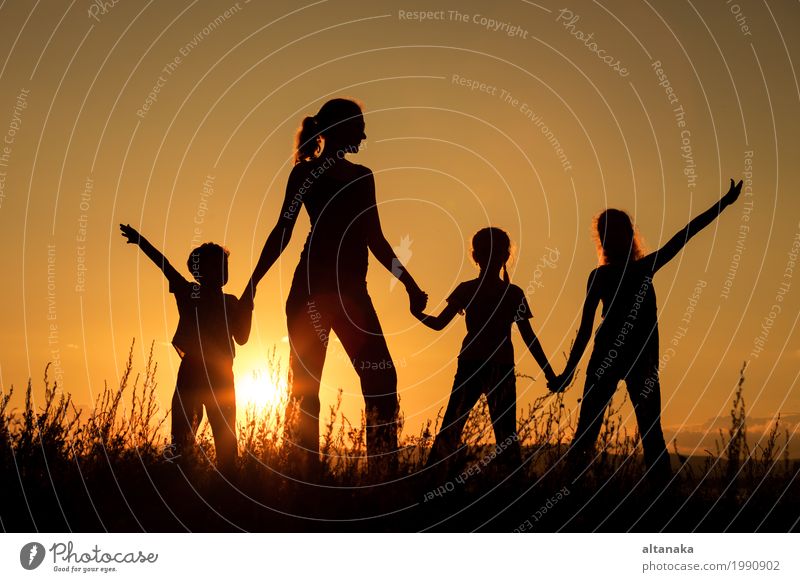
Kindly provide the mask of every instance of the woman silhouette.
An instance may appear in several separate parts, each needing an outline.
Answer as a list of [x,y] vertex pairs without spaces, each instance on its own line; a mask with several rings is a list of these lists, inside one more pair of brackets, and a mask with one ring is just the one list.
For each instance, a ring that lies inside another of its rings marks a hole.
[[299,405],[294,457],[312,472],[319,462],[319,387],[330,331],[335,331],[359,376],[365,401],[367,449],[371,467],[384,466],[397,447],[397,376],[378,318],[367,290],[366,277],[369,251],[406,286],[412,310],[423,309],[428,299],[398,259],[382,231],[376,202],[374,178],[370,169],[347,161],[345,154],[358,152],[361,141],[365,139],[365,125],[360,105],[352,100],[339,98],[326,102],[315,116],[304,118],[296,136],[294,167],[290,174],[280,215],[265,244],[248,286],[251,293],[288,244],[301,207],[305,207],[310,217],[311,228],[294,274],[286,305],[287,324],[290,347],[290,375],[293,399]]

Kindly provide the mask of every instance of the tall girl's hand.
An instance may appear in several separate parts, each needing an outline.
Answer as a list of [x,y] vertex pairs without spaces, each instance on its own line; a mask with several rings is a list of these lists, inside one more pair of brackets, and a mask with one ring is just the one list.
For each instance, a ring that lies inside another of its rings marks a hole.
[[722,197],[721,203],[725,206],[731,205],[738,199],[743,183],[744,182],[740,180],[737,185],[732,178],[730,181],[730,188],[728,192]]

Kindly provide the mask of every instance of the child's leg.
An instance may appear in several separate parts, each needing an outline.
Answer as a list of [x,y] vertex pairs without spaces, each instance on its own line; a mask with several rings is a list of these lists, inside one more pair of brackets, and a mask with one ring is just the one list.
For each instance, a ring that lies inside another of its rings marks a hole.
[[386,343],[378,317],[368,294],[364,292],[348,296],[341,296],[333,327],[360,379],[361,387],[365,402],[367,451],[373,468],[393,469],[397,447],[397,417],[398,409],[396,369]]
[[501,447],[498,456],[504,464],[510,467],[518,467],[521,463],[521,450],[516,429],[516,378],[513,366],[494,366],[488,383],[485,387],[489,409],[494,429],[497,446]]
[[575,434],[568,453],[569,463],[575,469],[582,471],[591,460],[591,456],[601,428],[606,409],[613,396],[618,384],[618,379],[614,376],[604,376],[598,379],[587,373],[583,396],[580,409],[579,418]]
[[662,429],[660,416],[661,408],[660,385],[658,363],[644,366],[629,375],[626,384],[636,416],[643,449],[645,462],[651,475],[658,480],[671,477],[670,459],[667,451]]
[[435,439],[430,453],[427,460],[426,466],[431,467],[442,461],[446,461],[457,452],[461,438],[461,434],[468,418],[470,412],[482,394],[483,380],[479,365],[470,365],[459,361],[452,390],[444,416],[440,430]]
[[321,377],[331,328],[325,306],[313,298],[292,301],[286,307],[288,336],[290,345],[290,359],[289,363],[290,381],[293,402],[287,407],[287,419],[295,414],[294,436],[293,449],[290,453],[293,459],[301,461],[304,467],[310,470],[315,470],[315,466],[319,464],[319,422],[320,406],[319,393]]
[[202,401],[200,396],[201,386],[199,382],[200,378],[196,369],[199,363],[188,357],[183,357],[178,370],[175,391],[172,398],[171,421],[171,431],[172,443],[175,449],[172,456],[177,458],[191,448],[194,443],[194,438],[203,414]]
[[208,375],[211,382],[211,389],[207,391],[204,403],[214,439],[218,468],[222,473],[229,474],[234,470],[238,452],[236,433],[236,408],[234,382],[231,364]]

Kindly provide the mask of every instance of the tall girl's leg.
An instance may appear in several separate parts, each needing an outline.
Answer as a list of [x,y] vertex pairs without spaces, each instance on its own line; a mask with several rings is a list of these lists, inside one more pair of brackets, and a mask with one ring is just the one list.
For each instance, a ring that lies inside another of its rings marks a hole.
[[594,449],[602,424],[606,409],[617,387],[618,379],[604,376],[598,379],[591,375],[587,374],[576,432],[568,454],[568,462],[573,470],[583,471],[588,463],[591,462]]
[[287,328],[290,347],[289,378],[292,400],[287,409],[287,418],[294,418],[294,431],[290,438],[290,456],[306,465],[312,470],[319,462],[319,415],[320,411],[319,388],[330,332],[330,325],[324,312],[325,306],[313,298],[305,300],[287,303]]
[[630,397],[636,416],[644,454],[644,458],[650,474],[656,481],[663,481],[671,476],[670,461],[661,425],[661,402],[658,364],[644,366],[641,371],[630,374],[626,383]]

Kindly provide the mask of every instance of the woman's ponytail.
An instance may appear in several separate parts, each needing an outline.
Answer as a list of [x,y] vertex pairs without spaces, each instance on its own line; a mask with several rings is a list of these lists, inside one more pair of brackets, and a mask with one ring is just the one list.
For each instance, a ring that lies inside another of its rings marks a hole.
[[320,146],[320,135],[317,121],[315,117],[307,116],[303,120],[296,134],[295,141],[295,153],[294,160],[295,164],[318,157]]
[[510,282],[510,278],[508,274],[506,262],[503,265],[503,279],[505,283],[509,284]]

